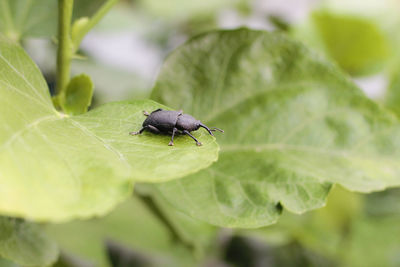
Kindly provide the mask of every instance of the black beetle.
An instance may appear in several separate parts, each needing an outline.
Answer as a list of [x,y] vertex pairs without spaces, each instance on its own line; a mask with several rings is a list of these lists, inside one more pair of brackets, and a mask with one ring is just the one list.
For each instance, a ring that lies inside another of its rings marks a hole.
[[205,128],[209,133],[209,134],[213,136],[212,131],[219,130],[217,131],[224,132],[223,130],[214,127],[211,129],[193,117],[187,114],[183,114],[182,110],[178,111],[173,111],[160,109],[156,109],[150,114],[144,110],[144,113],[147,117],[143,123],[141,129],[137,132],[130,132],[129,135],[134,135],[141,134],[145,130],[158,134],[160,133],[165,134],[172,134],[172,138],[168,145],[173,146],[174,145],[173,141],[175,134],[185,134],[189,136],[195,140],[198,146],[202,145],[190,132],[198,130],[201,127]]

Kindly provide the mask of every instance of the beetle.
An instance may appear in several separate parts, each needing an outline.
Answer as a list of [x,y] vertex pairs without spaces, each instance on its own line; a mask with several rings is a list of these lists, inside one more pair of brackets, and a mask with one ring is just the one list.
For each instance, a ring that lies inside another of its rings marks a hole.
[[182,110],[176,111],[168,110],[164,110],[160,108],[149,113],[145,111],[143,114],[148,117],[144,121],[140,130],[136,132],[130,132],[129,135],[137,135],[141,133],[146,130],[156,134],[172,134],[171,140],[168,145],[173,147],[174,143],[174,136],[177,134],[185,134],[191,137],[195,141],[198,146],[203,145],[190,132],[195,131],[202,127],[206,129],[210,135],[214,136],[212,132],[217,130],[221,132],[225,132],[222,130],[214,127],[210,128],[203,124],[202,122],[187,114],[183,114]]

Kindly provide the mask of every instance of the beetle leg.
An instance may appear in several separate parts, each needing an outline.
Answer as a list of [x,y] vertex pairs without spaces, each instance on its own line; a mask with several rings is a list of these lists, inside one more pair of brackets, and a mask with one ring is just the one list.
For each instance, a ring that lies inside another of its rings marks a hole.
[[177,130],[177,128],[173,128],[171,140],[168,145],[171,146],[175,145],[174,144],[173,142],[174,136]]
[[144,127],[139,130],[140,131],[134,132],[129,132],[130,135],[138,135],[142,133],[147,127],[147,126]]
[[202,127],[206,129],[209,133],[210,135],[214,136],[214,135],[210,129],[205,125],[202,123],[198,124],[201,126],[199,127]]
[[145,116],[149,116],[150,115],[147,111],[143,111],[143,113]]
[[157,128],[151,125],[148,125],[146,126],[149,131],[153,133],[158,134],[160,133],[160,130]]
[[202,143],[197,140],[193,135],[191,135],[189,131],[185,130],[183,130],[183,133],[189,136],[196,141],[196,145],[199,146],[203,145],[202,144]]
[[133,135],[137,135],[141,134],[144,130],[148,130],[153,133],[157,134],[161,132],[155,127],[151,125],[146,125],[137,132],[131,132],[128,134]]

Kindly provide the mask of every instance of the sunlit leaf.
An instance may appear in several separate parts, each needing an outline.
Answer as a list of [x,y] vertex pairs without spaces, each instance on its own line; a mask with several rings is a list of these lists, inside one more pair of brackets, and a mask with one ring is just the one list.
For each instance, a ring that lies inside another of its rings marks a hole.
[[145,133],[139,136],[131,136],[128,132],[139,130],[144,119],[143,110],[151,111],[162,106],[150,100],[110,103],[80,116],[72,117],[61,114],[53,108],[47,86],[39,70],[21,48],[4,39],[0,39],[0,182],[1,186],[0,203],[0,213],[8,215],[28,217],[32,219],[57,221],[103,214],[108,211],[116,204],[130,195],[133,181],[159,182],[178,178],[206,167],[216,160],[218,155],[218,146],[213,138],[205,131],[199,131],[194,134],[203,142],[203,146],[197,147],[191,138],[184,136],[177,136],[174,148],[167,145],[171,137]]
[[177,208],[194,217],[218,225],[233,227],[257,227],[273,223],[278,219],[282,206],[291,212],[300,213],[323,206],[332,184],[337,183],[350,190],[362,192],[381,190],[387,187],[400,185],[400,168],[398,162],[400,142],[400,127],[396,118],[369,99],[335,67],[321,59],[300,44],[280,34],[241,29],[233,31],[219,31],[205,34],[193,39],[170,55],[161,71],[152,96],[156,100],[173,107],[179,107],[200,118],[208,125],[222,128],[226,132],[217,136],[221,149],[219,161],[209,168],[181,180],[157,185],[161,194]]

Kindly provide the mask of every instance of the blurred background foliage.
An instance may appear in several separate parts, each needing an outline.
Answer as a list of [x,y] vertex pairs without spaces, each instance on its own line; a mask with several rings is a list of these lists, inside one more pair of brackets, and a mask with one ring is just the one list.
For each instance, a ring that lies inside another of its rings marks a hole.
[[[116,100],[148,98],[160,65],[167,54],[193,35],[218,28],[230,28],[245,27],[283,32],[305,43],[321,55],[337,63],[368,95],[400,115],[400,57],[398,48],[400,43],[400,1],[392,0],[214,0],[193,1],[181,0],[162,1],[152,0],[121,0],[101,22],[84,40],[79,53],[84,59],[73,60],[72,69],[73,75],[85,72],[91,76],[95,85],[93,106]],[[56,266],[194,266],[199,264],[203,266],[400,266],[400,190],[394,189],[367,195],[355,194],[336,187],[331,193],[326,207],[303,215],[285,213],[276,225],[254,230],[220,229],[190,218],[157,199],[134,197],[103,218],[57,225],[46,225],[49,235],[57,240],[62,251],[60,259]],[[54,43],[55,23],[55,1],[37,0],[43,4],[34,5],[26,15],[21,10],[22,1],[10,1],[10,11],[15,19],[14,24],[0,15],[0,29],[14,39],[19,39],[42,70],[51,88],[55,78],[55,47]],[[105,1],[93,0],[87,1],[75,0],[74,17],[89,16]],[[17,266],[2,259],[0,266]],[[139,190],[136,194],[147,195],[146,190]],[[23,19],[32,23],[20,24]],[[142,203],[145,198],[151,203]]]

